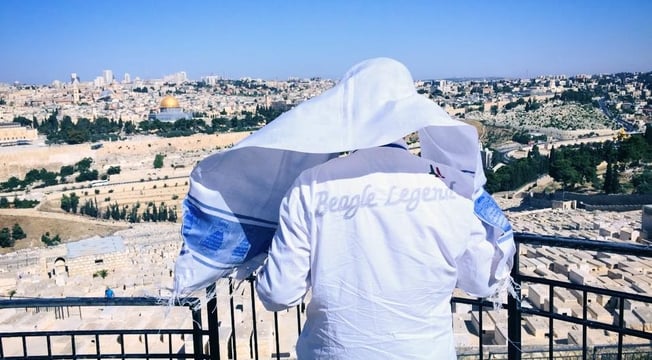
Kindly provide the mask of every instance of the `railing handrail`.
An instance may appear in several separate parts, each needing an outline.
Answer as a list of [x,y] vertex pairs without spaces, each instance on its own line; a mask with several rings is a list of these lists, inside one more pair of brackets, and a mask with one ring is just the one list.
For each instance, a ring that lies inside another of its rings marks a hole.
[[0,300],[0,309],[5,308],[17,308],[56,307],[69,306],[71,307],[82,306],[162,306],[167,305],[189,307],[196,306],[200,300],[197,298],[190,298],[176,299],[172,302],[170,298],[140,297],[114,297],[110,298],[104,297],[76,297],[54,298],[21,298],[18,297],[5,300]]
[[540,277],[536,277],[524,275],[520,275],[520,279],[524,281],[553,286],[554,287],[563,287],[563,288],[581,291],[603,295],[621,297],[625,297],[632,300],[648,303],[652,303],[652,296],[643,295],[631,292],[627,292],[597,287],[589,285],[579,284]]
[[599,240],[591,240],[579,238],[566,237],[547,235],[540,235],[528,233],[518,232],[514,234],[515,241],[522,244],[550,246],[582,250],[598,251],[626,255],[631,255],[645,257],[652,257],[652,246],[640,244],[634,244],[619,242],[611,242]]

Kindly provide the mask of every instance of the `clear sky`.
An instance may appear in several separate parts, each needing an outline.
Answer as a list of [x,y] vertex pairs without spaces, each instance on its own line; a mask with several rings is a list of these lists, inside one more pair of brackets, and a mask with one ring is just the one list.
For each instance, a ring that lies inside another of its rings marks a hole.
[[159,78],[166,74],[185,70],[193,81],[207,75],[218,75],[228,78],[248,77],[271,79],[318,76],[337,79],[353,64],[367,58],[381,56],[393,57],[407,65],[415,79],[494,76],[529,77],[546,74],[610,73],[624,71],[651,71],[652,64],[652,0],[516,0],[512,1],[360,0],[288,1],[272,0],[151,1],[129,0],[3,0],[0,5],[0,82],[50,83],[54,80],[68,81],[72,72],[78,73],[82,81],[90,81],[109,68],[120,81],[126,72],[144,79]]

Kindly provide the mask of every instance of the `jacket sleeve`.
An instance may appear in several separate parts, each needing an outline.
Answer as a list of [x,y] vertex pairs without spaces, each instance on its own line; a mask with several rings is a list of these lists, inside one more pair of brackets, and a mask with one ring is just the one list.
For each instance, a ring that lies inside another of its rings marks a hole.
[[306,211],[305,203],[301,195],[300,186],[294,186],[282,200],[279,212],[279,225],[272,240],[267,260],[258,274],[256,287],[259,298],[268,311],[279,311],[300,304],[310,285],[310,239],[306,220],[309,215]]
[[471,240],[465,252],[457,259],[458,277],[457,286],[471,295],[479,297],[494,297],[510,286],[510,274],[515,253],[515,247],[511,225],[490,195],[484,191],[475,199],[474,209],[476,218],[471,229]]

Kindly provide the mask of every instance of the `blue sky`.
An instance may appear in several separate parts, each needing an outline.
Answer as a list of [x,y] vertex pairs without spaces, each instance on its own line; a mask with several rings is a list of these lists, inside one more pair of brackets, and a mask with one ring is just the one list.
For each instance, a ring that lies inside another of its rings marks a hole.
[[126,71],[133,77],[156,78],[179,71],[186,71],[191,80],[212,74],[229,78],[250,77],[270,79],[286,79],[291,76],[339,78],[349,67],[363,59],[380,56],[392,57],[406,64],[416,79],[485,76],[528,77],[546,74],[608,73],[623,71],[652,71],[652,0],[632,0],[451,1],[417,0],[412,1],[366,0],[289,1],[271,0],[155,1],[5,0],[0,5],[0,82],[49,83],[56,79],[67,82],[71,72],[77,72],[83,81],[92,80],[105,69],[111,69],[119,80]]

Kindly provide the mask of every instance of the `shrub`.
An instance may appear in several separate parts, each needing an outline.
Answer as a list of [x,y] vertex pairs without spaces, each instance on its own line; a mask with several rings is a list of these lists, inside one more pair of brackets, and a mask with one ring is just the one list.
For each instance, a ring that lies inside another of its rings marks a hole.
[[108,275],[108,270],[104,269],[100,270],[99,270],[94,273],[93,274],[93,278],[100,277],[103,279]]
[[51,238],[49,232],[47,232],[41,236],[41,241],[47,245],[48,246],[53,246],[58,244],[62,241],[61,240],[58,234]]

